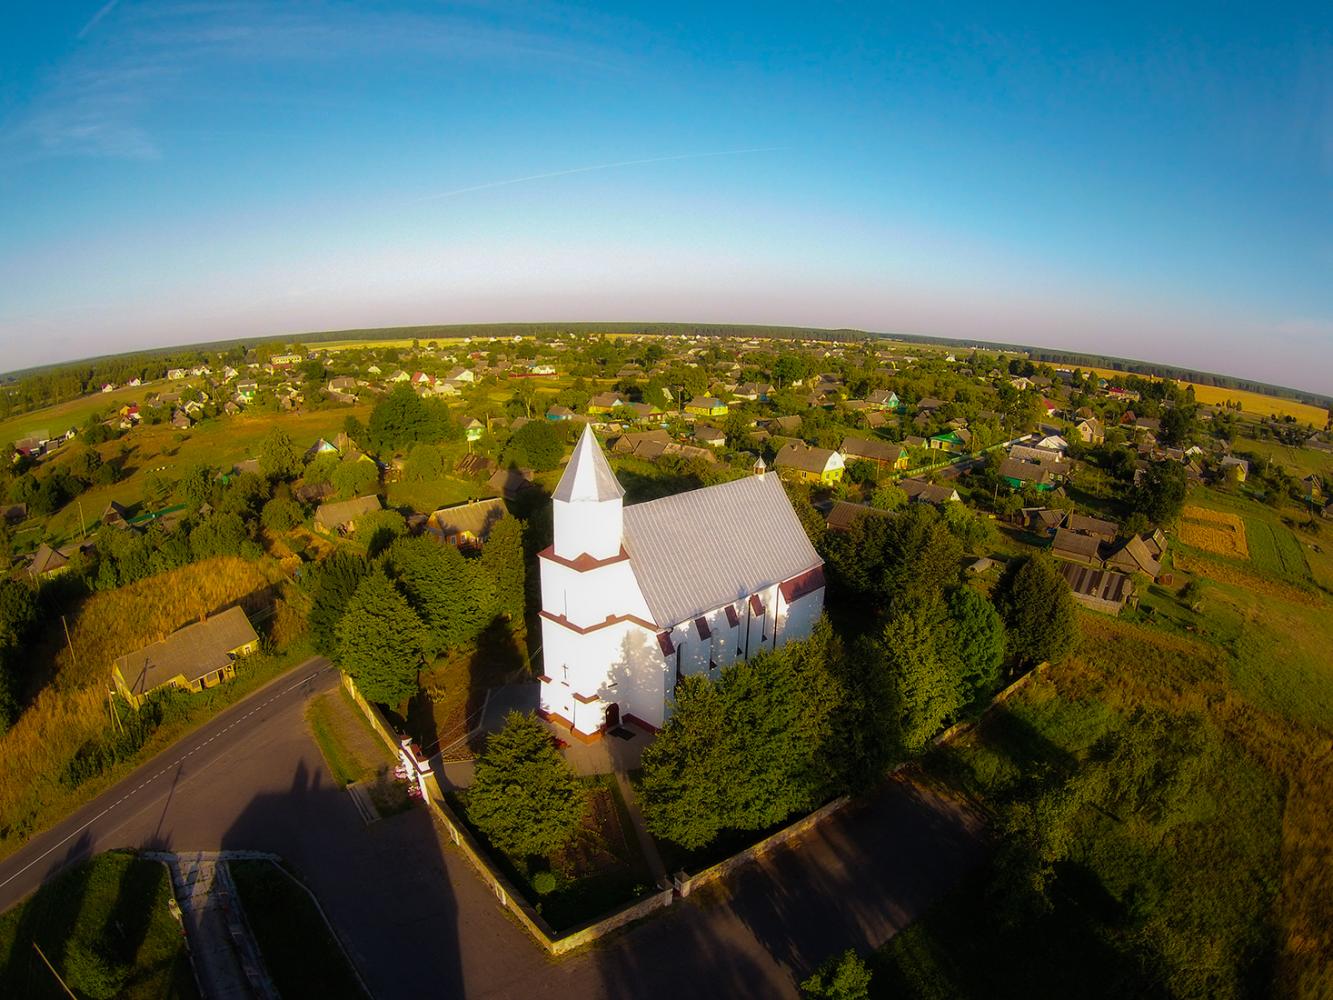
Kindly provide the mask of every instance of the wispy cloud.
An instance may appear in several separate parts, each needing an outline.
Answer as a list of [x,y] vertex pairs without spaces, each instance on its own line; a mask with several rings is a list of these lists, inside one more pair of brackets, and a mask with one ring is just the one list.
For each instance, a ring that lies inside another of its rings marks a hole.
[[500,180],[486,182],[426,196],[416,200],[414,204],[450,199],[466,194],[531,182],[591,172],[611,170],[620,168],[669,162],[780,151],[786,147],[774,146],[677,154],[603,163]]
[[484,7],[462,12],[455,9],[426,12],[374,10],[352,2],[291,9],[253,2],[203,2],[152,6],[108,0],[78,32],[79,46],[39,84],[32,99],[0,125],[0,167],[56,155],[142,159],[160,156],[163,142],[148,128],[153,113],[175,99],[206,93],[211,100],[226,100],[232,67],[263,65],[285,68],[304,63],[338,64],[342,73],[372,61],[417,59],[460,64],[504,64],[515,71],[620,72],[627,66],[605,26],[595,21],[551,24],[533,18],[519,19]]
[[97,24],[111,12],[118,4],[120,0],[108,0],[105,4],[97,10],[97,11],[78,33],[77,38],[81,40],[87,36]]

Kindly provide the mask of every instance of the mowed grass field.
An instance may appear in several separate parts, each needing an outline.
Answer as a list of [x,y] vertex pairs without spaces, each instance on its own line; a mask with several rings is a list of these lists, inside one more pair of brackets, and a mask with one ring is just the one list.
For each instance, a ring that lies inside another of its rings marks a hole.
[[1243,451],[1252,452],[1299,477],[1311,474],[1328,476],[1333,475],[1333,454],[1318,451],[1310,448],[1294,447],[1270,440],[1244,439],[1237,441],[1236,448]]
[[[192,465],[203,464],[216,469],[228,469],[236,463],[257,456],[261,440],[274,427],[281,428],[303,450],[320,437],[331,438],[341,430],[348,415],[369,419],[369,405],[294,413],[245,413],[232,417],[219,417],[202,422],[183,432],[167,424],[136,427],[121,439],[98,446],[105,460],[121,454],[122,446],[128,448],[124,467],[129,475],[113,485],[90,489],[49,519],[44,530],[46,540],[61,543],[77,538],[80,532],[80,505],[84,522],[93,527],[112,499],[128,506],[143,502],[150,474],[174,480]],[[61,461],[58,451],[52,460]]]
[[177,391],[192,384],[192,380],[170,382],[161,380],[132,388],[121,388],[109,393],[96,393],[0,421],[0,444],[9,444],[42,430],[52,435],[62,433],[72,427],[81,429],[89,417],[98,412],[114,409],[131,402],[140,402],[151,392]]

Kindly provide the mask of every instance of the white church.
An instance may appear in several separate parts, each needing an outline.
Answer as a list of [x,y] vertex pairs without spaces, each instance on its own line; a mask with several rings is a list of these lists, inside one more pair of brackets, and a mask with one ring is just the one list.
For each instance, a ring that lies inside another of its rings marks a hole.
[[590,427],[584,430],[554,494],[554,542],[540,554],[544,675],[540,679],[541,716],[568,727],[576,738],[591,741],[623,720],[657,730],[669,715],[674,686],[688,674],[716,676],[731,663],[809,635],[823,610],[824,569],[776,474],[761,471],[743,479],[625,507],[624,493]]

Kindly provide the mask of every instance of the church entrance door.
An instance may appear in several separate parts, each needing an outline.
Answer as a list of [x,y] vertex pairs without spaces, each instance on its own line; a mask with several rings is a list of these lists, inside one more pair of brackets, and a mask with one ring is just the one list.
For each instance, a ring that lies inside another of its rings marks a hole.
[[620,719],[620,711],[617,703],[611,703],[606,708],[604,722],[607,729],[613,728],[619,725]]

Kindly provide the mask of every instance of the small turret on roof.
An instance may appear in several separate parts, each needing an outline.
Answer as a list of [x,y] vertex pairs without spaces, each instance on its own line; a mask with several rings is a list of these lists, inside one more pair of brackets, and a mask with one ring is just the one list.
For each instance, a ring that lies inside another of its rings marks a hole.
[[586,425],[553,496],[555,500],[564,502],[613,500],[623,498],[624,491],[615,476],[590,426]]

